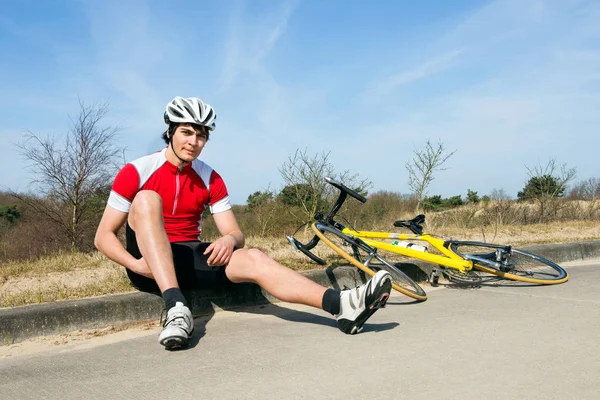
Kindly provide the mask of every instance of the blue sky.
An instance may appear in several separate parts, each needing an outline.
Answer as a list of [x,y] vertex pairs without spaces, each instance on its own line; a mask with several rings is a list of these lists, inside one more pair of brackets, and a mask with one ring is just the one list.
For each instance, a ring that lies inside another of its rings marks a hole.
[[17,2],[3,1],[0,19],[0,135],[4,144],[0,150],[0,189],[28,190],[26,165],[12,144],[26,129],[43,135],[65,132],[78,107],[78,97],[87,103],[110,102],[111,110],[104,123],[122,125],[119,144],[126,147],[128,161],[161,148],[162,115],[166,103],[176,96],[197,96],[214,106],[218,114],[217,127],[201,157],[223,176],[235,204],[244,204],[248,195],[257,190],[282,188],[283,183],[278,169],[296,149],[307,149],[311,155],[331,150],[330,160],[338,171],[350,170],[374,182],[371,191],[384,190],[409,193],[405,162],[428,140],[443,142],[447,150],[457,150],[430,186],[429,194],[465,195],[468,188],[485,195],[498,188],[514,197],[528,179],[527,167],[546,163],[551,158],[578,169],[577,181],[599,176],[600,115],[600,3],[596,1],[380,1],[369,3],[354,1],[202,1],[24,0]]

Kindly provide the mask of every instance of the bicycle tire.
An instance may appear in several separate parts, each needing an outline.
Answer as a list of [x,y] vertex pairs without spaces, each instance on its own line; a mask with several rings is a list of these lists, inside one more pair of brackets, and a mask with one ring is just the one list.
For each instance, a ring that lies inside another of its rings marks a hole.
[[[511,247],[481,242],[468,242],[459,241],[455,242],[449,242],[447,247],[456,254],[464,259],[473,261],[473,265],[475,269],[510,280],[545,285],[558,284],[566,282],[569,277],[567,272],[561,267],[553,262],[529,252]],[[505,261],[499,253],[508,254]]]
[[415,282],[405,274],[378,254],[375,249],[358,239],[353,238],[330,226],[319,223],[314,223],[312,228],[316,235],[326,244],[339,255],[356,267],[370,276],[374,276],[377,271],[383,269],[389,272],[392,277],[392,287],[397,291],[407,296],[419,301],[425,301],[427,298],[425,291]]

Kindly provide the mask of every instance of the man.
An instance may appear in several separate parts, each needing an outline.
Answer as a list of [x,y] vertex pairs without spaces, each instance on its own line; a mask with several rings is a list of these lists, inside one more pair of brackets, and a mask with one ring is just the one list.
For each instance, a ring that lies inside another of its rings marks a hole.
[[[96,247],[109,258],[124,266],[133,285],[141,290],[160,291],[165,302],[167,316],[158,342],[167,348],[186,346],[193,330],[192,315],[181,290],[197,288],[228,282],[254,282],[273,296],[283,301],[314,306],[335,315],[341,331],[351,334],[358,333],[367,319],[379,308],[386,304],[391,288],[391,278],[388,272],[381,271],[365,284],[352,290],[338,291],[321,286],[300,274],[277,263],[258,250],[244,248],[244,237],[233,214],[226,187],[219,174],[198,158],[215,127],[216,114],[210,105],[197,98],[175,97],[166,107],[164,118],[169,128],[162,134],[167,146],[161,151],[138,159],[124,166],[116,176],[107,205],[97,230],[95,240]],[[201,216],[206,206],[209,207],[221,237],[211,243],[200,242],[201,228]],[[126,224],[126,250],[117,237],[118,230]]]

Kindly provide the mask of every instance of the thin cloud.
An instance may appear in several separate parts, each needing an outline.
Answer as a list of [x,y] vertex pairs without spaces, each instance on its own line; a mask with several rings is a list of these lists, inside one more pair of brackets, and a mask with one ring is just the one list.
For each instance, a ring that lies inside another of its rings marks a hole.
[[417,81],[451,68],[457,65],[457,60],[465,51],[461,49],[455,50],[438,55],[415,67],[399,73],[385,79],[375,84],[369,91],[379,95],[393,90],[401,86],[410,84]]
[[[298,3],[296,0],[285,2],[281,8],[276,12],[258,19],[259,23],[251,24],[246,21],[257,18],[246,15],[243,2],[237,2],[230,15],[228,36],[226,40],[225,58],[220,79],[219,93],[229,89],[236,81],[241,74],[246,73],[256,74],[264,71],[264,60],[270,53],[286,30],[289,21]],[[267,28],[262,28],[263,23]]]
[[279,20],[277,24],[267,33],[265,42],[262,48],[262,52],[257,56],[257,61],[260,62],[268,55],[279,39],[284,33],[288,24],[290,18],[297,5],[297,1],[289,1],[284,4],[281,13],[277,19]]
[[93,41],[93,46],[91,56],[96,62],[93,71],[100,75],[101,80],[111,84],[113,90],[121,94],[138,105],[145,104],[144,108],[149,108],[155,105],[157,100],[160,96],[156,93],[155,86],[152,82],[157,65],[164,65],[162,51],[170,45],[155,28],[151,28],[151,15],[147,5],[139,4],[133,9],[121,7],[117,10],[96,4],[87,9]]

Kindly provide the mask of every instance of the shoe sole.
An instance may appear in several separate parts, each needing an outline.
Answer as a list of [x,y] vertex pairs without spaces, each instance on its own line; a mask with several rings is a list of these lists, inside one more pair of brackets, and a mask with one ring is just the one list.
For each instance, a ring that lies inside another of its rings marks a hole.
[[[384,308],[388,300],[390,295],[391,287],[390,289],[382,294],[374,301],[359,315],[355,321],[355,325],[350,330],[349,334],[354,334],[359,333],[362,331],[364,323],[380,308]],[[391,286],[391,281],[389,285]]]
[[165,347],[165,349],[169,350],[179,348],[187,347],[194,331],[193,328],[188,337],[180,336],[174,336],[168,337],[159,341],[159,343]]
[[168,350],[176,348],[180,348],[185,347],[189,344],[189,338],[179,337],[170,337],[165,339],[164,339],[159,343],[162,345]]

